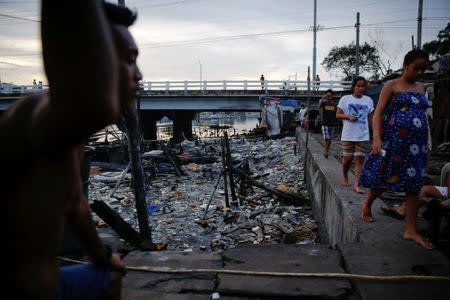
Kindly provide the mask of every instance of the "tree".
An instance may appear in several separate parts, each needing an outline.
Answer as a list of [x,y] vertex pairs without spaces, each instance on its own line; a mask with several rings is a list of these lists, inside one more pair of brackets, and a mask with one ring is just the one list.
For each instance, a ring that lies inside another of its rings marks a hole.
[[450,22],[449,22],[446,27],[445,29],[439,31],[438,35],[437,36],[437,40],[434,40],[424,44],[423,49],[433,56],[436,57],[442,56],[450,54]]
[[[321,63],[327,71],[336,70],[342,72],[344,75],[344,80],[350,80],[356,72],[356,45],[352,42],[351,44],[340,47],[336,46],[332,48],[327,56]],[[360,60],[359,65],[360,75],[366,75],[372,79],[378,79],[379,77],[380,66],[379,62],[380,60],[377,49],[366,42],[359,48]]]

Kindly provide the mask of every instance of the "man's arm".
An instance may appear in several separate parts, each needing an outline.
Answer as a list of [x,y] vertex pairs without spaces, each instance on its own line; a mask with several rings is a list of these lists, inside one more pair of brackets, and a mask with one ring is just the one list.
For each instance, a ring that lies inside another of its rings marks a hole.
[[67,223],[72,231],[80,242],[83,248],[91,258],[95,264],[104,267],[108,267],[124,274],[126,273],[125,268],[120,259],[115,258],[111,260],[112,254],[111,249],[107,250],[104,246],[98,235],[95,225],[92,219],[91,210],[87,200],[81,193],[73,206],[69,211],[67,217]]
[[321,109],[324,104],[325,96],[323,96],[319,101],[318,108]]
[[59,145],[76,145],[115,120],[119,113],[118,90],[118,66],[111,32],[100,1],[94,0],[83,0],[71,2],[69,9],[64,1],[42,0],[42,12],[41,29],[44,65],[49,84],[50,98],[46,101],[42,101],[38,106],[33,116],[32,132],[31,137],[38,146],[46,146],[56,139]]

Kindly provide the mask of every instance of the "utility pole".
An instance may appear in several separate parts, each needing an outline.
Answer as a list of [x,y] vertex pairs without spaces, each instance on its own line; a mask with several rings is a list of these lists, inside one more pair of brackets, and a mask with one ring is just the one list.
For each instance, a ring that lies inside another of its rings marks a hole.
[[313,38],[313,70],[312,79],[315,80],[316,74],[316,46],[317,28],[317,0],[314,0],[314,11]]
[[[140,145],[140,136],[138,110],[136,102],[129,111],[122,113],[127,134],[129,158],[131,163],[131,167],[133,179],[133,187],[135,198],[135,205],[137,212],[140,236],[146,241],[152,244],[151,231],[149,224],[145,191],[145,176],[142,164]],[[119,6],[125,6],[125,0],[118,0]]]
[[306,122],[306,132],[305,145],[303,163],[303,181],[305,181],[306,182],[307,164],[308,142],[309,140],[309,131],[310,123],[309,125],[310,116],[309,111],[310,113],[311,103],[311,85],[310,70],[310,66],[308,66],[308,72],[307,70],[308,75],[307,80],[307,101]]
[[419,0],[418,12],[417,25],[417,49],[421,49],[422,45],[421,43],[422,31],[422,20],[423,4],[423,0]]
[[360,14],[361,13],[357,12],[357,18],[355,26],[356,28],[356,51],[355,55],[356,59],[355,62],[356,76],[359,76],[359,64],[360,60],[359,47],[359,42],[360,24]]
[[416,49],[415,48],[414,41],[414,35],[411,35],[411,42],[412,50]]
[[200,84],[202,84],[202,65],[200,60],[199,63],[199,68],[200,74],[199,72],[200,76]]

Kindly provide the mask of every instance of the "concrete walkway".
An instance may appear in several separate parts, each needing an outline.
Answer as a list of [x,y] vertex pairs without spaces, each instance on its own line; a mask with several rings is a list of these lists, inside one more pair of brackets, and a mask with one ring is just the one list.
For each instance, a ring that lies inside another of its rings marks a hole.
[[[345,188],[340,185],[341,174],[339,162],[335,158],[323,159],[322,148],[315,136],[309,138],[307,160],[307,181],[315,183],[309,185],[313,210],[320,227],[323,237],[330,242],[326,245],[290,245],[256,246],[249,245],[227,250],[220,253],[198,252],[150,252],[132,251],[124,259],[125,265],[138,267],[147,266],[176,268],[213,269],[278,272],[346,273],[372,275],[429,275],[450,276],[450,262],[443,254],[436,250],[428,251],[415,243],[403,240],[401,236],[405,222],[384,216],[379,209],[383,202],[377,199],[373,208],[375,222],[371,224],[360,221],[360,204],[364,197],[353,192],[351,188]],[[218,294],[220,298],[213,299],[338,299],[448,299],[450,292],[449,282],[399,281],[391,282],[336,279],[322,279],[225,274],[219,273],[154,273],[130,271],[124,279],[124,299],[211,299]],[[103,234],[102,238],[110,243],[115,239],[113,234]],[[300,147],[304,147],[304,134],[298,134],[298,143]],[[422,233],[426,234],[426,223],[422,221],[418,224]]]

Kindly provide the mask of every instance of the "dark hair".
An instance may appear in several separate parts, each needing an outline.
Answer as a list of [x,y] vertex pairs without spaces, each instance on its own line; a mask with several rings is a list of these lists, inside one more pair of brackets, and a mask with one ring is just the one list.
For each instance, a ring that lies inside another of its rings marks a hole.
[[355,77],[352,81],[352,83],[351,88],[353,89],[356,85],[358,81],[362,80],[364,81],[366,86],[367,86],[367,81],[364,77],[360,76]]
[[123,6],[119,6],[105,1],[103,1],[103,5],[106,17],[108,21],[114,24],[121,25],[128,27],[132,25],[135,21],[137,17],[137,16],[136,12],[132,12],[129,8]]
[[331,89],[327,89],[325,92],[325,94],[329,93],[334,94],[333,90]]
[[417,59],[421,58],[427,60],[427,61],[429,60],[429,56],[427,52],[423,50],[419,49],[413,49],[406,54],[404,58],[403,65],[404,66],[410,65],[412,63]]

